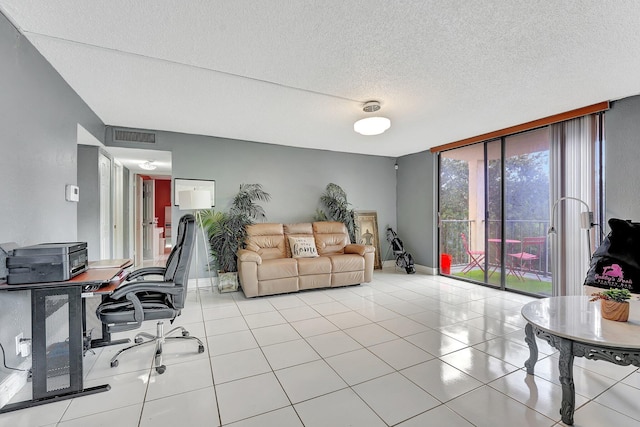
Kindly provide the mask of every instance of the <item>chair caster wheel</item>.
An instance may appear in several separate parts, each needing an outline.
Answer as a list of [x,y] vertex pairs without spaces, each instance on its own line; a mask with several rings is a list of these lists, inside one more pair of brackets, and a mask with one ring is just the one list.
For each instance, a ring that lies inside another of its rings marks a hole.
[[117,360],[115,360],[111,362],[110,365],[113,368],[117,367],[119,365],[119,361]]
[[165,372],[166,368],[166,366],[164,365],[162,365],[155,368],[157,373],[159,374],[163,374]]
[[183,337],[187,337],[189,336],[189,332],[187,331],[183,331],[182,334]]
[[198,353],[203,353],[204,351],[205,350],[203,345],[199,345],[198,349]]

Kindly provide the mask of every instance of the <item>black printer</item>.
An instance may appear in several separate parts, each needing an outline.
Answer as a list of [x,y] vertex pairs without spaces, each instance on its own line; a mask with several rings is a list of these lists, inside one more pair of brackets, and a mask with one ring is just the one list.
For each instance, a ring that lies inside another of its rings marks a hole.
[[87,242],[68,242],[66,243],[46,243],[16,248],[7,256],[6,265],[8,270],[7,281],[8,285],[66,281],[85,271],[88,267]]

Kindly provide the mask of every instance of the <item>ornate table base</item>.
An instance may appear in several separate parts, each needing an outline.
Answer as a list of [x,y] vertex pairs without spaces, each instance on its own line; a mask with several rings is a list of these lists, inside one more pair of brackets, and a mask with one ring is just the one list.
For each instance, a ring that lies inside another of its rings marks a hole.
[[575,406],[575,391],[573,379],[573,363],[574,357],[583,357],[594,360],[602,360],[624,366],[633,365],[640,368],[640,351],[636,349],[614,348],[603,345],[588,344],[554,335],[529,323],[525,326],[525,340],[529,347],[531,357],[524,363],[528,374],[533,375],[538,356],[538,350],[535,337],[543,339],[560,351],[559,366],[560,375],[559,379],[562,387],[562,399],[560,413],[564,424],[572,425]]

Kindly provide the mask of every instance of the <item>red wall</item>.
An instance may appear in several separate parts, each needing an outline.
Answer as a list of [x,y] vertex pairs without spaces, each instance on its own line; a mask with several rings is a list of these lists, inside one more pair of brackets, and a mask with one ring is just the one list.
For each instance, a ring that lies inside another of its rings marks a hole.
[[158,217],[158,227],[165,227],[165,206],[171,206],[171,180],[165,180],[155,179],[155,216]]
[[155,182],[155,196],[154,217],[158,217],[158,227],[164,228],[165,224],[165,206],[171,206],[171,180],[162,179],[158,179],[148,176],[141,175],[144,181],[153,179]]

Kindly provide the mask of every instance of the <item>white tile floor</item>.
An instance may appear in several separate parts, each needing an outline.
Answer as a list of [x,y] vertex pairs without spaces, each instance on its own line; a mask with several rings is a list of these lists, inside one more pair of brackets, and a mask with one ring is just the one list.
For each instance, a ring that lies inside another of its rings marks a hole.
[[[107,347],[85,357],[85,386],[110,383],[111,391],[0,415],[0,426],[235,426],[277,427],[378,426],[561,426],[559,411],[561,391],[558,379],[557,352],[539,340],[540,359],[534,376],[527,376],[522,366],[528,355],[519,308],[531,298],[440,277],[419,274],[407,275],[392,268],[374,272],[373,283],[354,287],[321,290],[247,300],[241,293],[220,294],[204,288],[190,290],[186,308],[176,322],[204,340],[207,350],[199,355],[193,342],[166,344],[164,356],[167,369],[162,376],[153,371],[151,347],[123,355],[117,368],[109,368],[109,358],[120,347]],[[617,426],[640,426],[640,372],[635,368],[576,358],[574,366],[576,401],[575,425],[580,427]],[[155,325],[150,323],[144,329],[155,333]],[[132,337],[137,331],[119,335]]]

